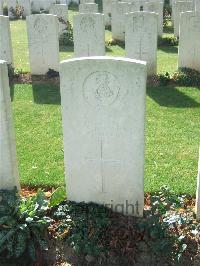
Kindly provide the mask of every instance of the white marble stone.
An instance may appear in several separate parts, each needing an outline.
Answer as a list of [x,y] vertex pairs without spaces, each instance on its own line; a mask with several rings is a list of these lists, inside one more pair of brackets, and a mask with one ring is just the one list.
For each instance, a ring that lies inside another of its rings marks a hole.
[[95,3],[95,0],[80,0],[80,4],[89,3]]
[[147,63],[147,72],[149,76],[156,75],[157,73],[157,44],[158,16],[156,13],[144,12],[138,12],[130,13],[126,15],[125,39],[125,49],[126,57],[146,61]]
[[0,15],[3,15],[3,0],[0,0]]
[[112,38],[116,40],[124,41],[125,39],[125,14],[131,12],[131,3],[121,2],[113,2],[112,5]]
[[49,13],[57,16],[58,20],[59,30],[59,35],[61,35],[66,28],[67,27],[68,15],[68,5],[64,4],[55,4],[51,6],[50,9]]
[[0,58],[1,60],[5,60],[7,63],[8,64],[13,66],[13,55],[12,48],[11,35],[10,28],[9,17],[0,15]]
[[15,11],[17,3],[16,0],[7,0],[8,15],[10,18],[14,18],[14,16],[12,12],[11,12],[13,8]]
[[146,87],[146,67],[145,62],[133,60],[125,58],[103,57],[89,57],[63,61],[60,68],[61,86],[61,97],[62,115],[64,138],[66,181],[68,200],[79,202],[83,201],[88,202],[94,202],[108,205],[112,203],[115,211],[122,211],[122,205],[126,214],[126,204],[132,204],[135,208],[133,212],[131,205],[127,210],[128,215],[143,216],[144,194],[143,184],[144,182],[144,131]]
[[200,148],[199,151],[199,158],[198,169],[197,180],[197,184],[196,199],[196,204],[195,208],[196,214],[196,218],[199,222],[200,220]]
[[30,0],[18,0],[18,4],[24,8],[23,17],[25,17],[31,15],[31,4]]
[[200,0],[195,0],[195,11],[200,11]]
[[104,27],[105,29],[104,20],[104,15],[100,14],[83,14],[79,14],[74,16],[73,19],[73,23],[74,45],[74,53],[75,57],[92,56],[101,56],[105,55],[105,32]]
[[173,8],[174,16],[173,14],[174,30],[174,35],[177,37],[179,37],[179,32],[180,20],[180,16],[182,12],[191,11],[195,10],[194,9],[194,5],[193,1],[176,1],[175,3],[174,1]]
[[45,11],[49,12],[49,10],[51,6],[54,2],[54,0],[40,0],[40,5],[42,10],[43,9]]
[[31,9],[33,13],[39,13],[40,11],[40,6],[41,8],[40,1],[41,0],[32,0],[31,3]]
[[98,4],[92,3],[87,3],[83,4],[80,4],[79,7],[79,12],[82,13],[98,13]]
[[179,46],[178,63],[178,67],[187,67],[193,69],[194,69],[200,72],[200,12],[184,12],[186,13],[181,13],[180,26]]
[[58,26],[57,17],[51,14],[38,14],[36,15],[32,15],[27,17],[27,29],[28,35],[29,53],[31,73],[37,75],[42,75],[47,73],[50,68],[56,71],[59,71],[59,54],[58,31]]
[[143,6],[143,10],[149,12],[154,12],[158,14],[158,36],[162,37],[163,31],[163,4],[164,6],[163,2],[145,2]]
[[105,25],[107,26],[111,26],[111,21],[112,5],[112,1],[110,0],[103,0],[102,2],[103,6],[103,10]]
[[8,73],[7,62],[0,60],[0,189],[12,189],[16,186],[19,190],[19,178],[17,162],[16,153],[16,146],[14,133],[13,128],[12,113],[11,106],[10,91],[8,77]]

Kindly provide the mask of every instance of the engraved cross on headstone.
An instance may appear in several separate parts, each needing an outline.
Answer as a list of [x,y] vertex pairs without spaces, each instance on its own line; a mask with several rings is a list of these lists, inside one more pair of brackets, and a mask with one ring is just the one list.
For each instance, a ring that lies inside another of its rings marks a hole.
[[122,162],[118,160],[108,159],[104,159],[103,144],[103,140],[101,140],[100,145],[100,157],[96,159],[90,158],[86,158],[87,161],[95,162],[99,162],[100,163],[100,167],[101,183],[101,193],[107,193],[105,186],[105,181],[106,183],[104,169],[105,164],[112,163],[120,163]]

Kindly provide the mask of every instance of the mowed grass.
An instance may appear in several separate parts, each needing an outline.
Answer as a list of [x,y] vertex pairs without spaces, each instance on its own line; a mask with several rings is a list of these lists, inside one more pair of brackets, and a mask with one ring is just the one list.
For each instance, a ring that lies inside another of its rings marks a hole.
[[[174,87],[147,87],[146,134],[145,192],[153,192],[158,191],[161,185],[169,185],[176,193],[186,193],[195,194],[198,156],[198,149],[200,134],[200,92],[199,88]],[[46,84],[16,84],[12,90],[13,98],[13,108],[19,166],[22,185],[35,186],[39,187],[52,186],[56,187],[64,184],[64,164],[60,102],[59,88],[54,85]],[[11,22],[12,37],[14,53],[15,67],[24,71],[29,71],[27,38],[25,21],[20,20]],[[177,60],[177,47],[162,47],[162,49],[158,49],[158,73],[173,72],[176,70]],[[124,56],[125,53],[123,48],[119,46],[109,46],[107,49],[107,54],[113,56]],[[73,49],[70,47],[62,47],[60,53],[60,59],[67,59],[73,56]],[[106,30],[106,40],[111,39],[111,32]],[[72,17],[72,11],[69,16]]]

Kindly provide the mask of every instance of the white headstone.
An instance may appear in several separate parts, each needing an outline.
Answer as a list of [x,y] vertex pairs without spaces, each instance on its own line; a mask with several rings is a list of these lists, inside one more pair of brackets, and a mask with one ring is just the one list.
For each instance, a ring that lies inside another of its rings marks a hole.
[[3,0],[0,0],[0,15],[3,15]]
[[9,17],[0,15],[0,58],[1,60],[5,60],[7,63],[8,64],[13,66],[13,56],[11,38],[10,25],[9,21]]
[[125,41],[125,47],[126,57],[146,61],[147,63],[147,72],[149,76],[156,75],[157,73],[157,38],[158,16],[156,13],[144,12],[133,12],[135,13],[130,13],[126,15]]
[[59,28],[59,34],[60,36],[67,27],[68,15],[68,5],[64,4],[55,4],[50,7],[50,9],[49,13],[57,16],[58,20]]
[[139,216],[143,216],[144,192],[143,188],[144,172],[144,131],[145,109],[146,85],[146,69],[145,62],[133,60],[125,58],[103,57],[93,57],[89,58],[81,58],[64,61],[61,64],[61,69],[60,73],[61,81],[62,116],[64,135],[64,143],[67,190],[68,199],[77,202],[95,202],[109,206],[113,205],[113,210],[120,211],[124,208],[124,213],[131,215]]
[[83,4],[80,4],[79,7],[79,12],[82,13],[98,13],[98,5],[94,3],[87,3]]
[[82,4],[87,3],[95,3],[95,0],[80,0],[81,5]]
[[92,56],[101,56],[105,55],[105,36],[104,15],[100,14],[83,14],[79,14],[74,16],[73,21],[74,47],[74,53],[75,57]]
[[14,14],[13,14],[12,10],[16,10],[16,6],[17,4],[16,0],[7,0],[8,15],[10,18],[14,18]]
[[24,8],[23,17],[25,17],[31,15],[31,4],[30,0],[17,0],[18,4]]
[[28,34],[29,52],[30,63],[31,73],[37,75],[42,75],[47,73],[49,69],[52,69],[59,72],[59,54],[58,31],[58,26],[57,17],[53,15],[49,14],[40,14],[38,15],[32,15],[27,17],[27,30]]
[[125,39],[125,14],[130,12],[131,10],[131,3],[121,2],[113,2],[112,5],[112,38],[117,40],[124,41]]
[[16,146],[12,120],[12,113],[11,106],[10,91],[8,77],[8,73],[7,62],[0,60],[0,189],[12,189],[16,186],[19,190],[19,177],[17,164],[16,151]]
[[103,7],[103,11],[105,24],[106,26],[110,26],[111,24],[111,19],[112,5],[112,1],[110,0],[104,0],[102,1]]
[[186,67],[200,71],[200,12],[186,12],[181,14],[180,25],[179,49],[178,62],[178,67]]
[[43,10],[48,12],[51,6],[54,2],[54,0],[40,0],[41,9],[43,9]]
[[195,11],[200,11],[200,0],[195,0]]
[[196,199],[196,216],[197,220],[200,220],[200,149],[199,152],[199,159],[198,168],[197,183]]
[[154,12],[158,14],[158,35],[162,37],[163,31],[163,4],[164,6],[163,2],[145,2],[143,6],[144,7],[144,11],[150,12]]
[[40,13],[40,0],[32,0],[31,3],[31,9],[33,13]]
[[179,33],[180,17],[181,13],[184,12],[189,11],[193,11],[194,9],[194,5],[193,1],[177,1],[173,4],[174,12],[173,18],[174,24],[174,35],[177,37],[179,37]]

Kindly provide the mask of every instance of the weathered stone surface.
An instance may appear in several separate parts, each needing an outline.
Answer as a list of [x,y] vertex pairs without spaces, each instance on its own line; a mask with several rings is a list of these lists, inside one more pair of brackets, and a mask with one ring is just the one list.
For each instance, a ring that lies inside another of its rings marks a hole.
[[0,189],[12,189],[16,186],[19,190],[19,177],[17,164],[16,153],[16,146],[13,128],[12,115],[11,105],[10,92],[8,77],[8,73],[7,62],[0,60]]
[[133,60],[125,58],[103,57],[88,57],[62,61],[60,70],[61,86],[61,98],[64,139],[66,177],[68,199],[74,201],[79,202],[83,201],[104,204],[116,211],[135,216],[142,216],[143,212],[144,190],[143,191],[144,169],[144,131],[145,109],[146,85],[146,63],[141,61]]
[[194,9],[194,5],[193,1],[176,1],[175,3],[174,1],[173,8],[173,14],[174,30],[174,35],[177,37],[179,37],[179,30],[180,20],[180,16],[182,12],[191,11],[195,10]]
[[111,21],[112,5],[112,1],[110,0],[104,0],[102,1],[103,7],[103,11],[105,24],[106,26],[110,26],[111,25]]
[[125,41],[125,47],[126,57],[141,60],[147,61],[147,72],[149,76],[156,75],[157,71],[157,40],[158,16],[156,13],[144,12],[133,12],[135,13],[130,13],[126,15]]
[[87,3],[83,4],[80,4],[79,7],[79,12],[82,13],[98,13],[98,5],[94,3]]
[[3,0],[0,0],[0,15],[3,15]]
[[30,0],[18,0],[18,4],[24,8],[23,17],[25,17],[31,15],[31,4]]
[[13,66],[13,56],[11,38],[10,25],[9,21],[9,17],[5,16],[0,16],[0,58],[1,60],[5,60],[7,63],[8,64]]
[[200,71],[200,12],[184,12],[186,13],[181,13],[180,26],[179,48],[178,63],[178,67],[186,67]]
[[112,38],[117,40],[124,41],[125,39],[125,14],[130,12],[131,10],[131,3],[121,2],[113,2],[112,5]]
[[95,3],[95,0],[80,0],[81,5],[82,4],[87,3]]
[[163,5],[164,5],[162,1],[160,2],[145,2],[143,6],[144,6],[144,11],[153,12],[157,13],[158,15],[158,35],[161,36],[162,36],[163,32]]
[[73,20],[74,48],[74,54],[76,57],[91,56],[101,56],[105,55],[105,44],[104,15],[100,14],[83,14],[79,14],[74,16]]
[[14,9],[15,11],[16,7],[16,4],[17,6],[16,0],[7,0],[8,15],[10,18],[14,18],[14,15],[12,11]]
[[58,24],[57,17],[53,15],[49,14],[40,14],[38,15],[32,15],[27,17],[27,30],[28,34],[29,52],[30,63],[31,73],[37,75],[43,75],[47,73],[49,69],[52,69],[59,72],[59,54],[58,31]]
[[50,7],[50,9],[49,13],[57,16],[58,20],[59,30],[59,35],[61,35],[66,28],[67,27],[68,15],[68,5],[64,4],[55,4]]

